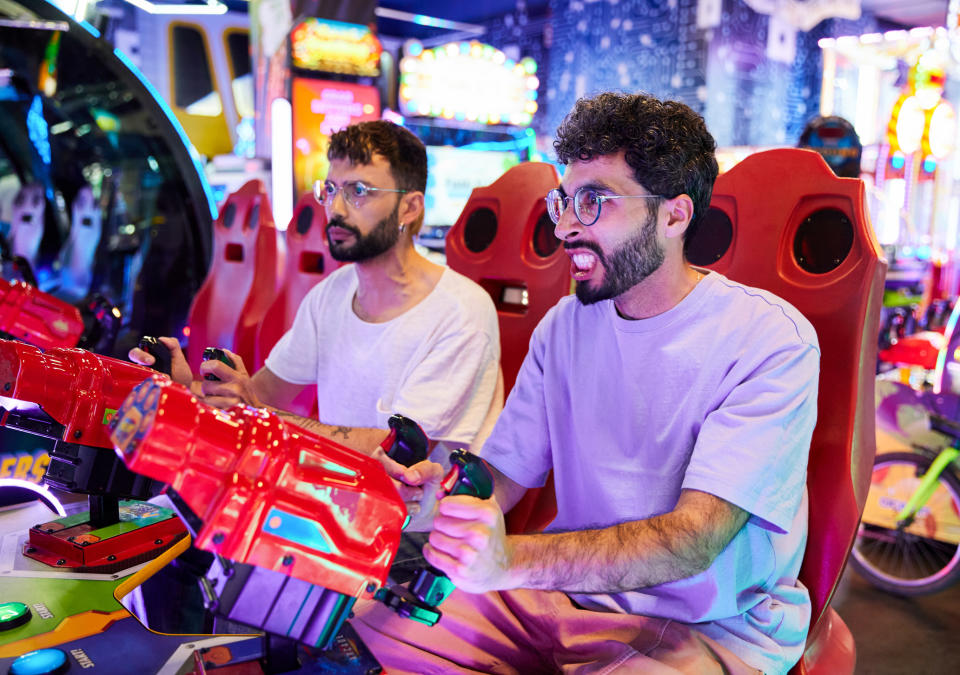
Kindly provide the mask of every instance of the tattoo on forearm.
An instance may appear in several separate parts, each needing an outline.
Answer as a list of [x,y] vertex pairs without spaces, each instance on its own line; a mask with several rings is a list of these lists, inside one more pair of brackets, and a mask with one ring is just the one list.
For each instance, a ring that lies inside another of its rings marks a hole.
[[280,417],[287,420],[300,427],[309,431],[318,433],[322,431],[323,425],[318,421],[310,418],[306,418],[289,412],[277,409],[274,412]]
[[331,436],[335,436],[340,435],[345,439],[349,439],[349,434],[354,428],[343,426],[338,426],[331,431]]

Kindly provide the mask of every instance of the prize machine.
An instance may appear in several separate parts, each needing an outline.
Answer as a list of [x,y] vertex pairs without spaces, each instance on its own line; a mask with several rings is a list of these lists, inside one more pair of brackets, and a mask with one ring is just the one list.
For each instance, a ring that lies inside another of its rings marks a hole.
[[[294,205],[302,196],[312,194],[314,181],[325,178],[328,168],[327,152],[330,136],[336,131],[355,122],[381,119],[381,94],[375,84],[380,76],[382,45],[369,26],[309,17],[292,24],[287,40],[271,55],[264,51],[261,79],[266,79],[264,98],[271,102],[264,105],[263,115],[269,146],[263,153],[271,155],[272,177],[272,203],[277,229],[285,230],[293,213]],[[255,26],[254,33],[270,34],[264,26]]]
[[428,178],[425,220],[417,241],[427,250],[435,251],[440,261],[445,234],[459,217],[473,189],[491,184],[509,168],[523,161],[544,160],[536,146],[536,135],[530,126],[538,107],[537,63],[533,58],[510,54],[476,40],[448,42],[431,47],[417,40],[407,40],[402,47],[397,94],[397,105],[406,125],[426,143],[428,158]]
[[[862,175],[867,187],[872,221],[890,262],[880,348],[887,349],[900,339],[926,327],[942,331],[960,280],[955,260],[960,212],[960,159],[955,151],[957,131],[955,108],[948,80],[956,69],[954,34],[941,27],[821,40],[824,68],[821,101],[821,115],[837,114],[852,121],[863,146]],[[882,354],[880,358],[922,360],[923,372],[932,369],[937,349],[923,349],[927,356]]]

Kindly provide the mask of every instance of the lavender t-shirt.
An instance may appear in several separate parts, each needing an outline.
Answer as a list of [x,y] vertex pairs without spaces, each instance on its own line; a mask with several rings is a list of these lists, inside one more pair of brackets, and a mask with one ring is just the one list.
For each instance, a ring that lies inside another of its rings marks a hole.
[[710,273],[674,308],[650,319],[628,320],[618,316],[612,300],[585,306],[572,297],[565,298],[538,324],[517,381],[494,430],[481,455],[515,482],[528,487],[542,486],[550,469],[554,471],[559,514],[547,530],[589,529],[645,518],[673,510],[683,487],[711,493],[750,512],[747,523],[705,572],[676,582],[614,594],[570,594],[584,607],[670,618],[690,624],[738,654],[747,663],[768,672],[785,672],[802,654],[810,617],[809,596],[797,579],[806,539],[807,513],[805,482],[809,445],[815,421],[820,351],[813,327],[795,308],[770,293],[738,284],[717,273]]

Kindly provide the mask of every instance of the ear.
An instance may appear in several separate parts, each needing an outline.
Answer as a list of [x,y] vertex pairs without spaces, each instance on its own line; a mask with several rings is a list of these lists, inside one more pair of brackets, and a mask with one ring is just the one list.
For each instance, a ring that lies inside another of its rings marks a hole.
[[665,235],[668,239],[677,238],[682,238],[694,214],[694,206],[691,198],[686,194],[681,194],[676,197],[665,201],[661,206],[661,211],[666,211],[667,217]]
[[424,194],[419,191],[414,191],[402,195],[398,210],[398,216],[399,222],[409,226],[416,222],[424,214]]

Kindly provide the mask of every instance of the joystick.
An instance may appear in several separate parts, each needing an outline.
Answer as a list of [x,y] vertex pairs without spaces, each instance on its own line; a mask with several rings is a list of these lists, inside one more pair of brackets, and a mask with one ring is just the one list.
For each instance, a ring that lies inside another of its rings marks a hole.
[[170,349],[156,338],[151,336],[144,336],[140,341],[138,345],[139,348],[154,357],[155,361],[151,367],[158,372],[170,376],[172,367],[172,357]]
[[[227,355],[223,349],[216,347],[205,347],[201,360],[206,361],[215,359],[220,361],[234,370],[236,366],[232,359]],[[219,381],[221,379],[211,373],[209,373],[204,376],[205,381]]]

